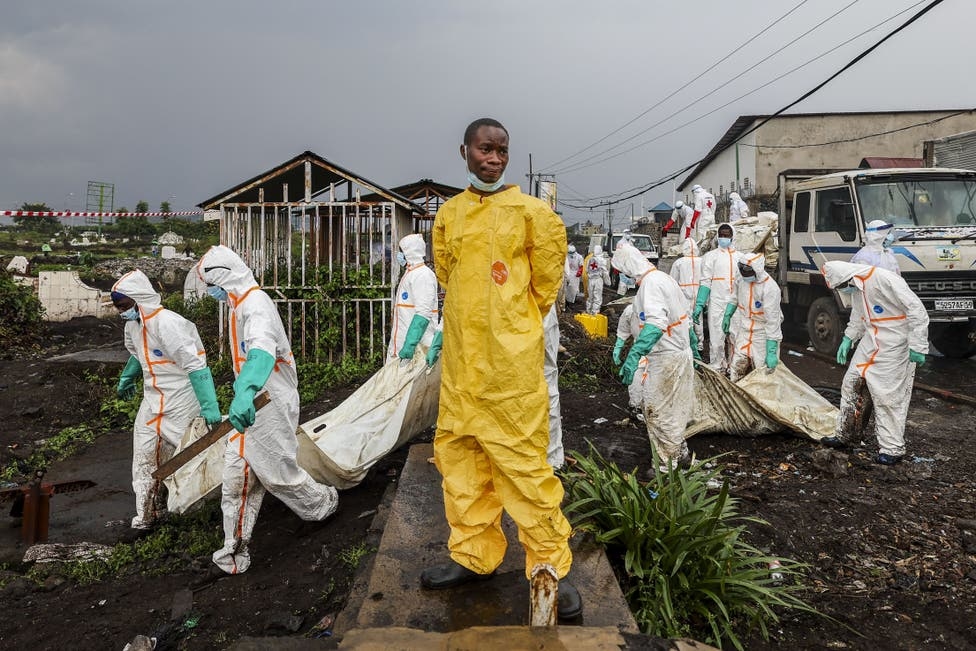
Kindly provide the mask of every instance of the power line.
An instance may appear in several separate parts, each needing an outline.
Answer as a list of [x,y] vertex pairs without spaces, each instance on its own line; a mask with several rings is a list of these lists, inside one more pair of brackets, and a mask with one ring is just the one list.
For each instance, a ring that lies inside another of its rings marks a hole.
[[793,13],[810,0],[802,0],[785,14],[780,17],[746,40],[730,52],[717,60],[710,66],[691,80],[680,87],[632,119],[603,137],[580,150],[550,165],[551,169],[571,159],[603,142],[635,122],[648,113],[673,97],[738,52],[752,41],[760,36]]
[[[629,148],[588,164],[581,161],[577,166],[558,171],[563,174],[574,172],[603,163],[633,151],[682,129],[737,102],[742,99],[763,89],[856,40],[887,22],[923,3],[925,0],[921,0],[895,14],[894,14],[797,66],[750,90],[694,118],[653,137],[639,143]],[[657,124],[664,122],[689,106],[688,105]]]
[[[944,1],[945,0],[934,0],[898,27],[861,53],[825,80],[795,100],[764,119],[739,136],[741,138],[754,132],[759,128],[797,104],[813,95],[833,80],[851,68],[876,49]],[[611,202],[602,202],[595,205],[612,205],[623,202],[670,181],[703,162],[708,156],[702,158],[679,171],[657,181],[651,182],[635,193],[622,197]]]

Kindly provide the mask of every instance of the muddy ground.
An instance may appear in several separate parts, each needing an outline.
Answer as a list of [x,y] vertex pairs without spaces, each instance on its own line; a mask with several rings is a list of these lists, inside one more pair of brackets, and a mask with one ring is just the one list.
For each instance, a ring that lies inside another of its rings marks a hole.
[[[767,644],[755,635],[745,645],[750,649],[976,649],[976,535],[971,528],[976,515],[976,454],[972,441],[974,410],[916,389],[908,416],[908,462],[889,468],[873,465],[874,441],[857,446],[837,477],[817,469],[810,458],[817,445],[786,434],[750,439],[717,435],[697,436],[688,443],[699,458],[725,454],[721,463],[745,514],[763,517],[770,525],[750,527],[750,542],[773,553],[809,563],[807,599],[817,608],[860,633],[820,617],[786,615]],[[1,575],[0,647],[14,649],[119,649],[136,634],[159,634],[168,648],[222,648],[244,635],[307,635],[317,623],[342,609],[354,572],[356,553],[368,536],[373,514],[387,488],[395,483],[406,454],[402,450],[377,465],[358,488],[342,492],[339,513],[323,524],[304,524],[271,496],[266,497],[252,545],[253,565],[247,574],[215,581],[208,577],[209,555],[178,555],[174,568],[162,574],[146,565],[86,586],[54,574],[38,585],[24,578],[18,522],[0,511]],[[123,360],[120,323],[83,319],[50,327],[41,350],[12,361],[0,361],[0,468],[65,427],[96,420],[105,391],[92,377],[117,377]],[[112,544],[124,538],[133,511],[128,483],[130,443],[128,426],[121,423],[81,452],[50,467],[46,480],[90,479],[99,483],[94,489],[52,498],[51,542],[91,541]],[[592,364],[597,380],[562,389],[564,440],[567,449],[585,449],[587,439],[621,467],[645,469],[650,465],[646,431],[626,418],[626,393],[602,364]],[[838,388],[843,369],[808,353],[802,333],[791,333],[794,355],[784,351],[783,361],[810,385]],[[934,359],[919,371],[917,381],[976,396],[976,362]],[[608,355],[611,343],[590,343],[567,314],[563,321],[564,369],[574,369],[579,358]],[[328,410],[355,387],[344,387],[303,408],[303,420]],[[56,356],[96,348],[84,361]],[[210,526],[219,531],[219,516],[212,512]]]

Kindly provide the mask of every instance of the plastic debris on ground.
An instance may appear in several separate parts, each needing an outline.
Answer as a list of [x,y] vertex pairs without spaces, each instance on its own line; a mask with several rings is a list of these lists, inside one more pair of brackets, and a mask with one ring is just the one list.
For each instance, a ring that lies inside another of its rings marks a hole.
[[607,422],[608,422],[608,418],[601,417],[594,420],[594,424],[603,424]]

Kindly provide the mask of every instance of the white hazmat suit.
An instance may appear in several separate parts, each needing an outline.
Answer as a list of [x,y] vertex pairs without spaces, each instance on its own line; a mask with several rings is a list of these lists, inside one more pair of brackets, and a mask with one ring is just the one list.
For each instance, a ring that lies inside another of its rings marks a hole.
[[[670,276],[675,279],[687,300],[688,314],[692,313],[696,300],[702,274],[702,259],[697,245],[693,239],[687,238],[682,243],[682,256],[674,261],[670,270]],[[704,331],[703,325],[699,322],[692,322],[697,340],[697,349],[702,351]]]
[[544,344],[544,374],[547,386],[549,402],[549,444],[547,448],[547,460],[552,467],[557,469],[562,467],[565,461],[562,439],[560,398],[558,383],[558,355],[560,344],[560,333],[557,309],[554,303],[543,320]]
[[679,238],[684,239],[691,237],[693,228],[694,211],[680,200],[675,203],[675,207],[671,217],[662,230],[662,237],[667,235],[674,224],[678,224],[679,232]]
[[882,268],[897,274],[901,276],[901,271],[895,254],[888,248],[889,236],[892,232],[892,224],[881,220],[873,220],[865,226],[865,245],[851,258],[850,262],[858,264],[865,264]]
[[737,254],[733,244],[726,247],[721,246],[708,252],[703,257],[701,282],[694,312],[700,314],[700,310],[707,302],[709,345],[709,367],[723,373],[728,367],[728,359],[726,355],[726,336],[721,329],[725,307],[734,295],[735,284],[738,279]]
[[130,370],[137,374],[141,371],[143,383],[143,398],[136,416],[133,431],[132,485],[136,498],[136,514],[131,523],[132,528],[143,529],[150,528],[164,511],[165,505],[159,490],[161,482],[152,478],[152,473],[173,454],[191,421],[201,413],[201,403],[196,394],[189,374],[201,373],[216,410],[216,400],[212,377],[207,369],[206,354],[195,325],[178,314],[162,307],[160,295],[154,290],[148,277],[141,270],[134,270],[122,276],[113,287],[113,294],[123,294],[136,302],[140,318],[127,321],[124,330],[124,345],[139,366],[130,361],[123,373],[123,379]]
[[[622,313],[618,321],[616,336],[616,343],[614,351],[614,361],[619,365],[622,361],[620,355],[625,344],[632,336],[635,329],[637,328],[633,304],[628,304]],[[640,413],[640,419],[643,419],[643,398],[642,394],[643,384],[646,375],[647,357],[641,356],[633,380],[628,386],[628,404],[632,411]]]
[[845,282],[852,288],[852,313],[838,355],[838,362],[844,363],[852,345],[858,344],[842,383],[841,405],[834,439],[844,443],[852,441],[866,424],[869,407],[873,403],[878,444],[881,455],[888,455],[888,462],[898,461],[905,453],[904,430],[910,401],[916,363],[924,362],[924,356],[928,351],[928,316],[922,303],[899,276],[882,268],[831,260],[825,264],[822,271],[830,288],[840,288]]
[[636,372],[641,356],[647,356],[647,367],[642,392],[644,415],[650,441],[658,454],[662,470],[687,457],[687,447],[684,441],[684,432],[691,414],[694,375],[689,335],[690,320],[684,295],[676,282],[653,265],[632,245],[623,245],[616,250],[612,262],[616,269],[636,279],[638,287],[633,304],[635,317],[632,330],[635,341],[621,370],[621,378],[628,386]]
[[[316,483],[296,462],[299,414],[298,378],[290,345],[276,306],[269,296],[259,288],[250,270],[236,253],[225,246],[213,246],[199,261],[196,268],[201,280],[211,288],[219,288],[226,292],[229,315],[230,344],[235,377],[235,402],[231,404],[230,419],[235,421],[235,406],[240,396],[249,403],[256,392],[267,391],[272,401],[251,417],[252,424],[230,435],[225,449],[222,495],[224,546],[213,554],[213,562],[228,574],[245,572],[251,563],[248,546],[265,491],[269,491],[305,521],[322,521],[336,510],[338,502],[336,488]],[[268,356],[274,364],[270,371],[256,374],[253,370]]]
[[587,276],[588,280],[586,310],[590,314],[598,314],[602,306],[604,285],[610,282],[608,258],[603,254],[602,246],[596,245],[587,265]]
[[778,362],[779,345],[782,340],[781,324],[783,319],[781,307],[781,290],[773,278],[766,272],[764,255],[758,254],[740,254],[741,261],[753,269],[755,281],[751,281],[741,274],[736,284],[736,294],[730,300],[729,305],[735,310],[732,326],[733,353],[729,368],[731,381],[736,382],[755,368],[774,368]]
[[749,218],[749,210],[748,206],[741,198],[737,192],[731,192],[729,195],[729,212],[728,221],[733,223],[739,220]]
[[423,237],[418,234],[410,234],[400,240],[399,247],[405,259],[405,269],[398,284],[394,304],[393,324],[387,358],[392,359],[399,356],[405,359],[411,359],[419,342],[425,349],[429,348],[435,331],[438,318],[437,296],[438,286],[435,272],[424,264],[426,246]]
[[583,268],[583,257],[576,250],[575,246],[570,244],[564,267],[564,274],[566,290],[565,297],[567,303],[575,303],[580,293],[580,280]]
[[711,228],[715,226],[715,200],[714,196],[699,185],[693,186],[694,209],[692,223],[692,227],[693,231],[692,236],[697,240]]

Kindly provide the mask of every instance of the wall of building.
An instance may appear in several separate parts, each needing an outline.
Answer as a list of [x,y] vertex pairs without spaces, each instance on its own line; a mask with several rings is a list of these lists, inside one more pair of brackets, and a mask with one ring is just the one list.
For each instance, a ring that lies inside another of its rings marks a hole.
[[[719,202],[723,201],[723,196],[730,192],[731,184],[737,180],[736,171],[736,147],[733,145],[720,152],[712,162],[694,179],[685,188],[682,195],[675,197],[691,205],[693,202],[691,189],[696,183],[713,193]],[[757,132],[753,132],[741,140],[738,147],[739,161],[738,166],[739,174],[737,186],[742,184],[746,178],[755,184],[756,152],[755,143]]]
[[[757,156],[755,174],[758,194],[775,193],[778,173],[785,169],[845,168],[855,169],[863,158],[871,156],[923,158],[923,141],[976,129],[976,113],[967,113],[933,123],[875,137],[861,138],[866,135],[893,130],[936,119],[955,111],[938,112],[875,113],[867,114],[834,114],[815,116],[781,117],[770,121],[756,132]],[[769,148],[769,144],[777,146],[817,143],[833,142],[826,146],[791,148]],[[834,142],[848,139],[852,142]]]
[[105,318],[117,314],[108,297],[99,290],[85,285],[80,279],[76,271],[40,271],[38,279],[38,296],[45,311],[45,321],[67,321],[75,317],[90,316]]

